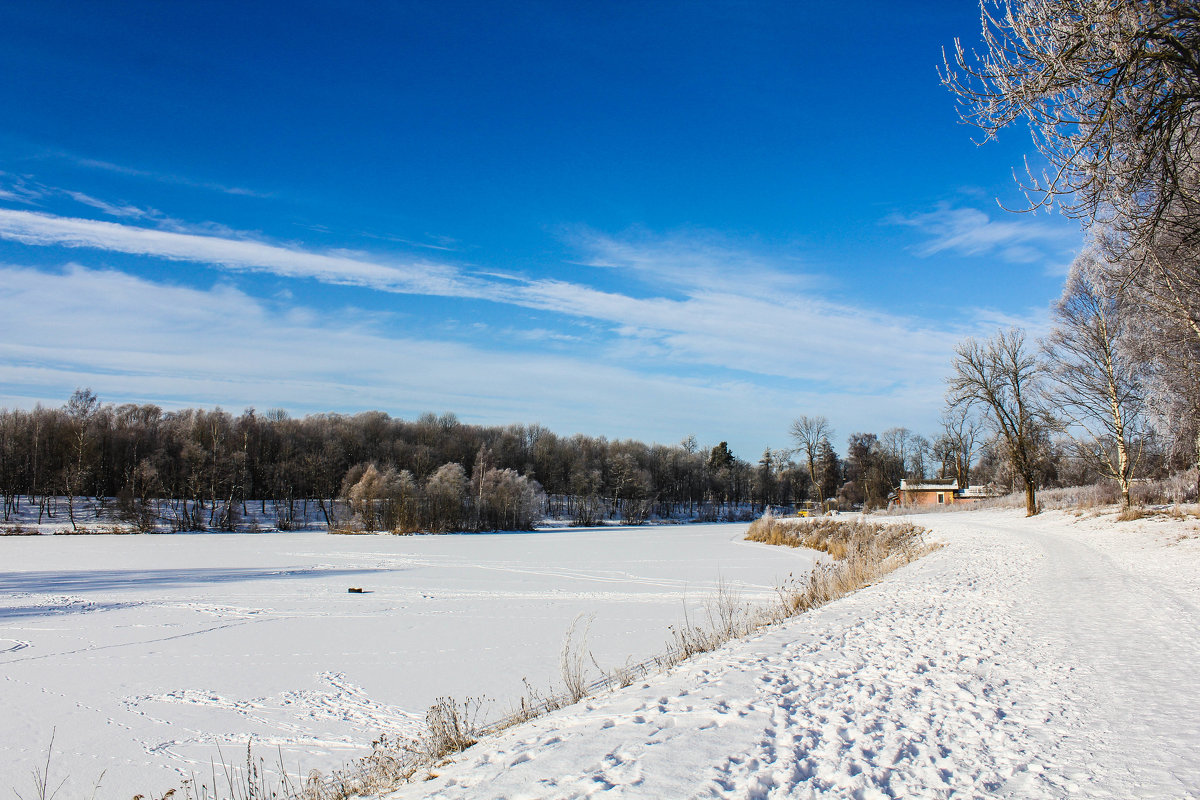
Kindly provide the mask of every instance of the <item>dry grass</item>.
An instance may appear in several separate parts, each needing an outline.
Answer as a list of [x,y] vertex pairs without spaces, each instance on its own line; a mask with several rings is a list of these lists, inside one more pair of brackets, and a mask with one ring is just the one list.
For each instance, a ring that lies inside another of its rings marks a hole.
[[1152,512],[1141,506],[1134,505],[1126,508],[1122,508],[1118,513],[1116,517],[1117,521],[1135,521],[1153,515]]
[[436,764],[448,755],[462,751],[475,744],[481,735],[477,719],[484,701],[470,698],[461,703],[447,697],[441,697],[431,706],[426,715],[426,728],[422,736],[417,739],[417,753],[423,762]]
[[820,563],[811,571],[806,581],[791,581],[778,589],[784,616],[791,616],[818,607],[875,582],[885,575],[940,547],[924,541],[925,530],[910,523],[886,524],[857,520],[845,521],[834,518],[799,519],[779,519],[766,516],[752,524],[746,539],[775,545],[815,549],[829,554],[833,560]]
[[924,542],[924,530],[910,523],[886,524],[831,518],[779,519],[766,515],[751,525],[745,539],[779,546],[804,547],[827,553],[833,560],[817,564],[804,582],[790,579],[778,588],[779,604],[765,607],[752,607],[722,582],[715,596],[706,606],[707,624],[694,624],[686,615],[684,625],[671,628],[673,639],[663,661],[669,665],[678,663],[697,654],[713,650],[727,642],[822,605],[872,583],[888,573],[939,547]]
[[[560,654],[560,672],[568,704],[576,703],[589,693],[589,684],[587,678],[587,661],[592,659],[586,643],[594,615],[578,615],[568,629]],[[576,631],[582,621],[583,631]]]
[[827,553],[835,560],[842,561],[854,556],[860,558],[870,557],[876,559],[921,545],[924,530],[910,523],[885,524],[865,521],[861,519],[844,520],[834,517],[780,519],[767,515],[754,522],[750,527],[745,538],[750,541],[793,547],[804,547]]

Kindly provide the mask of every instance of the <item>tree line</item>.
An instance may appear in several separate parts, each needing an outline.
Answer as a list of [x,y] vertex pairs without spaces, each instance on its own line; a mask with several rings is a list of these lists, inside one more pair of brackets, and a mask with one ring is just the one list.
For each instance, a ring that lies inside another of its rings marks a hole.
[[484,426],[465,424],[452,414],[426,414],[410,421],[375,411],[351,415],[319,414],[296,419],[281,411],[165,410],[153,405],[102,403],[90,389],[78,389],[61,408],[0,409],[0,497],[6,522],[24,503],[37,506],[38,518],[61,513],[74,520],[80,499],[116,504],[123,519],[148,527],[164,515],[175,529],[233,529],[255,503],[260,514],[274,513],[277,528],[292,529],[314,506],[330,528],[349,523],[400,530],[472,530],[526,528],[543,513],[564,516],[584,525],[611,518],[638,523],[652,516],[721,519],[757,507],[795,503],[810,497],[809,473],[793,462],[788,451],[767,451],[755,464],[735,456],[724,442],[702,449],[693,436],[674,446],[581,435],[561,436],[539,425]]
[[[164,410],[154,405],[104,404],[88,389],[80,389],[60,408],[0,410],[0,497],[6,522],[24,505],[36,507],[38,519],[66,517],[73,523],[82,502],[114,505],[117,516],[141,529],[234,530],[255,511],[280,530],[294,529],[315,513],[332,529],[424,531],[529,529],[542,516],[557,516],[585,526],[612,519],[637,524],[651,518],[731,519],[805,502],[849,510],[887,506],[901,480],[947,479],[1015,488],[1029,475],[1034,486],[1080,485],[1109,475],[1099,447],[1083,448],[1052,425],[1047,403],[1056,402],[1045,388],[1051,369],[1031,362],[1021,335],[1004,333],[995,342],[962,344],[956,364],[972,364],[996,382],[995,397],[1011,392],[1036,399],[1027,460],[1014,459],[1002,426],[988,425],[980,400],[954,394],[937,432],[928,436],[901,427],[849,435],[844,458],[834,448],[835,433],[826,416],[800,416],[791,424],[789,448],[765,450],[755,463],[736,457],[725,442],[701,449],[693,436],[674,446],[581,435],[561,436],[539,425],[480,426],[461,423],[453,414],[426,414],[411,422],[379,412],[291,417],[283,411]],[[1141,475],[1159,475],[1188,466],[1190,453],[1178,438],[1162,439],[1124,404],[1126,431],[1137,434],[1128,459]],[[1000,343],[1010,347],[1005,362],[992,352]],[[1012,365],[1018,370],[1005,378],[997,365]]]

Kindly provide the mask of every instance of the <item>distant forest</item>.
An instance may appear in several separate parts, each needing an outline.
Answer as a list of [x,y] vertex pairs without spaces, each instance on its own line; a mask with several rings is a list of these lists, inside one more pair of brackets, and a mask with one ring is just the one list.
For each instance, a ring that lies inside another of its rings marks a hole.
[[[81,501],[104,505],[114,516],[140,530],[235,530],[257,505],[255,517],[281,530],[294,529],[316,514],[332,529],[423,531],[527,529],[547,515],[589,526],[610,519],[635,524],[655,518],[745,519],[766,509],[813,500],[835,504],[842,509],[883,507],[901,479],[947,478],[1014,489],[1023,484],[1001,436],[986,434],[983,423],[959,409],[946,412],[939,435],[926,437],[901,428],[849,435],[845,459],[829,443],[835,436],[825,417],[801,416],[791,424],[792,449],[766,450],[754,462],[737,457],[724,442],[702,448],[692,436],[673,446],[582,435],[561,436],[539,425],[478,426],[461,423],[453,414],[425,414],[409,422],[378,411],[293,418],[283,411],[163,410],[155,405],[103,404],[90,390],[80,389],[61,407],[0,411],[0,493],[5,523],[35,505],[38,519],[68,517],[73,526]],[[1066,438],[1044,435],[1034,464],[1038,486],[1089,484],[1106,476]],[[1186,452],[1158,446],[1152,438],[1141,443],[1141,474],[1153,477],[1188,467]]]
[[[724,442],[701,449],[692,437],[675,446],[579,435],[562,437],[539,425],[478,426],[461,423],[453,414],[425,414],[410,422],[376,410],[352,415],[320,414],[294,419],[282,410],[233,414],[218,409],[166,411],[154,405],[104,404],[89,390],[77,390],[63,407],[0,411],[0,485],[6,521],[23,501],[73,516],[76,498],[110,499],[119,504],[123,519],[150,527],[167,503],[172,525],[179,529],[232,529],[251,504],[276,509],[277,527],[287,530],[303,505],[315,504],[331,527],[351,523],[376,530],[522,529],[544,514],[564,516],[585,525],[610,517],[636,523],[652,516],[729,517],[748,506],[793,503],[815,495],[808,470],[793,463],[786,452],[767,452],[756,465],[734,456]],[[840,466],[831,451],[819,480],[828,496],[840,486]],[[56,507],[55,498],[67,498],[66,509]]]

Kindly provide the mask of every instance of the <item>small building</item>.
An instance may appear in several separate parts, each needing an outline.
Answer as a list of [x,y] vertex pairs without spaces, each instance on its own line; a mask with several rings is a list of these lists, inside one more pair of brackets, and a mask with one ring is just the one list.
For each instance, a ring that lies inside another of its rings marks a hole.
[[998,493],[988,486],[969,486],[961,489],[955,479],[943,479],[912,482],[902,479],[895,496],[896,502],[902,505],[945,505],[976,502],[995,497]]

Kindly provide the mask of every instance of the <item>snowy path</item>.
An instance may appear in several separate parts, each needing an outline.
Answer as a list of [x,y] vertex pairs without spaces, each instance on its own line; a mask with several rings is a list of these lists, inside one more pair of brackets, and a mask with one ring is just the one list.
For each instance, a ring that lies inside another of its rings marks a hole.
[[1120,523],[1049,514],[1030,521],[1008,511],[933,515],[920,519],[948,546],[869,589],[778,628],[689,663],[677,671],[520,727],[463,754],[434,779],[396,792],[394,798],[566,798],[604,793],[605,798],[942,797],[1091,798],[1200,798],[1200,546],[1195,523]]

